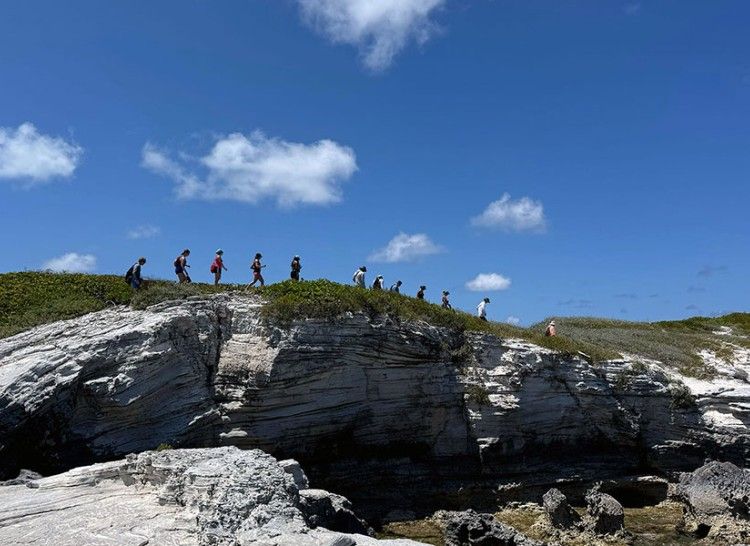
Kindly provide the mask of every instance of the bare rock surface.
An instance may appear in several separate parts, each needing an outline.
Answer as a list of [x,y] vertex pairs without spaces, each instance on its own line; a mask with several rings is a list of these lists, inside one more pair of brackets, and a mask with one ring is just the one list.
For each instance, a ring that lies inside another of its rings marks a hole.
[[492,514],[483,514],[470,510],[460,512],[442,512],[435,514],[434,519],[440,522],[444,529],[445,546],[544,546],[544,543],[531,539],[509,526],[495,520]]
[[[130,456],[123,460],[79,468],[56,476],[33,480],[25,485],[0,485],[0,544],[16,544],[69,546],[139,546],[149,544],[183,546],[241,546],[245,545],[320,546],[417,545],[412,540],[378,541],[364,535],[340,533],[321,527],[314,528],[307,523],[300,497],[305,491],[299,491],[292,476],[272,457],[258,450],[241,451],[237,447],[149,452]],[[316,498],[326,498],[327,492],[315,491]],[[333,495],[337,502],[347,504],[347,500]]]
[[750,538],[750,471],[739,468],[732,463],[710,462],[693,472],[683,474],[677,487],[677,496],[686,506],[683,524],[686,530],[704,538],[724,541],[747,542]]
[[594,533],[600,535],[609,535],[617,533],[624,530],[624,511],[622,505],[613,497],[595,489],[588,492],[586,496],[587,512],[586,527]]
[[581,521],[581,519],[577,512],[570,506],[565,495],[557,489],[553,488],[543,495],[543,506],[553,526],[564,529],[573,527]]
[[[177,447],[236,446],[245,449],[260,448],[278,457],[299,459],[314,484],[342,493],[357,504],[389,510],[407,509],[426,516],[448,499],[458,504],[469,494],[476,501],[480,489],[486,490],[489,510],[504,490],[516,500],[521,491],[534,501],[556,483],[584,483],[637,473],[646,465],[661,473],[698,468],[708,456],[746,465],[750,456],[750,389],[741,376],[722,375],[715,383],[698,385],[655,362],[620,360],[592,365],[579,356],[559,354],[523,341],[499,338],[484,333],[452,331],[388,316],[372,317],[360,312],[333,319],[298,320],[290,325],[276,325],[261,319],[262,302],[251,296],[225,294],[160,304],[142,311],[115,308],[43,326],[0,341],[0,478],[14,478],[22,467],[47,474],[154,448],[164,443]],[[693,395],[675,401],[676,385],[684,383]],[[394,504],[394,495],[404,498],[402,505]]]

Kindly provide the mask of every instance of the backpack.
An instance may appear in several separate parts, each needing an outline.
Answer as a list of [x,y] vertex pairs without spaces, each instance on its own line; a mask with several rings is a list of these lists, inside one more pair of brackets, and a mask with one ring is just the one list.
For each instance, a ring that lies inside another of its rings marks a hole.
[[125,281],[127,284],[131,284],[134,275],[134,271],[135,265],[134,263],[127,271],[124,277]]
[[218,269],[216,263],[212,263],[210,267],[210,272],[215,274]]
[[180,260],[182,256],[178,256],[173,263],[174,267],[181,267],[181,265]]

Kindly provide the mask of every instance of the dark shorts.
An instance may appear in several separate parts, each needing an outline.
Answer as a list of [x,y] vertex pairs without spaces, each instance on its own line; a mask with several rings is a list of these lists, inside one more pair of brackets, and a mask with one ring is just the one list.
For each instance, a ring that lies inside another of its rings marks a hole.
[[300,276],[300,275],[299,271],[291,271],[290,278],[294,280],[299,280]]

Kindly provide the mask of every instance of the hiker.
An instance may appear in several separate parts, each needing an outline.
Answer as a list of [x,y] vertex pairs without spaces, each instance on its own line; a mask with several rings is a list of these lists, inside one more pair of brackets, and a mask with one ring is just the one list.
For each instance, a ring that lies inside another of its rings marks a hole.
[[253,280],[249,286],[253,287],[256,282],[260,281],[260,286],[263,287],[264,285],[264,280],[261,271],[266,266],[261,264],[262,253],[256,253],[255,257],[252,263],[251,268],[253,272]]
[[424,300],[426,286],[420,286],[420,288],[416,296],[418,298],[416,299]]
[[490,303],[490,299],[488,298],[484,298],[477,307],[477,313],[478,317],[482,320],[487,321],[486,312],[486,306]]
[[400,288],[402,284],[403,284],[401,280],[398,280],[395,284],[391,285],[390,289],[388,290],[391,292],[400,293]]
[[556,336],[556,330],[555,321],[553,320],[552,319],[546,328],[545,332],[545,336],[549,337],[553,337]]
[[357,269],[353,275],[352,279],[355,285],[361,288],[365,288],[365,274],[367,270],[366,266],[362,266]]
[[372,288],[374,290],[383,290],[383,286],[384,280],[382,275],[378,275],[373,283]]
[[215,254],[215,258],[210,267],[210,272],[214,274],[214,286],[218,285],[221,279],[222,274],[222,270],[227,270],[223,262],[223,249],[218,249]]
[[190,254],[190,249],[185,249],[174,261],[175,272],[178,278],[180,284],[185,283],[190,283],[191,280],[187,272],[187,268],[191,267],[187,264],[187,258]]
[[449,301],[448,297],[450,293],[449,292],[444,290],[442,293],[442,307],[446,309],[452,309],[452,307]]
[[290,265],[291,269],[290,278],[295,281],[300,281],[300,272],[302,267],[299,255],[295,255]]
[[141,268],[146,262],[146,257],[140,257],[129,269],[126,273],[125,278],[126,282],[134,289],[136,290],[140,289],[143,283],[143,280],[141,276]]

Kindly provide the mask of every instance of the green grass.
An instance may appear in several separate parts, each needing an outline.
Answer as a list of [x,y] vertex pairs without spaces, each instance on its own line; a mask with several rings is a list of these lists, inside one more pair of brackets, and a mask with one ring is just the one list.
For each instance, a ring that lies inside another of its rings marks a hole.
[[[45,272],[0,273],[0,339],[45,323],[79,316],[114,305],[128,304],[141,309],[160,302],[225,292],[257,293],[268,302],[262,310],[266,319],[283,326],[302,318],[334,319],[348,312],[363,312],[373,317],[387,314],[405,320],[418,320],[463,332],[487,332],[503,338],[520,338],[565,354],[585,353],[593,361],[615,358],[622,352],[632,353],[662,361],[691,376],[708,377],[712,373],[696,355],[697,350],[706,349],[726,353],[725,341],[750,347],[750,338],[739,337],[750,334],[750,313],[736,313],[716,318],[693,318],[682,321],[639,323],[593,318],[557,318],[558,337],[548,338],[543,336],[545,321],[526,329],[502,323],[482,321],[470,314],[444,309],[438,305],[385,291],[372,291],[322,280],[297,283],[290,281],[270,285],[262,289],[249,289],[244,285],[178,284],[166,281],[150,281],[147,288],[134,293],[119,275],[56,274]],[[735,336],[717,336],[713,332],[722,325],[733,328]],[[468,358],[459,347],[453,357],[458,364]]]
[[[686,375],[702,378],[711,378],[716,371],[705,365],[697,353],[705,349],[714,351],[718,356],[726,358],[731,357],[731,351],[726,347],[726,342],[750,348],[750,338],[742,336],[750,336],[750,313],[733,313],[725,316],[715,318],[697,317],[679,321],[669,321],[650,323],[632,322],[584,317],[562,318],[556,319],[558,333],[576,341],[607,347],[615,351],[636,354],[662,362],[679,370]],[[733,335],[718,335],[713,333],[723,326],[727,326],[733,329]],[[541,329],[545,321],[535,326]]]

